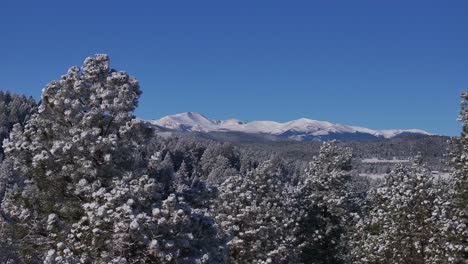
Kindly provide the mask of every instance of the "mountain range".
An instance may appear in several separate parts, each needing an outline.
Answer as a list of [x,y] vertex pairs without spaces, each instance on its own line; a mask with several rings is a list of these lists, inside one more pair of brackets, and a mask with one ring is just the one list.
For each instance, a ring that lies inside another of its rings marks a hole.
[[261,121],[243,122],[237,119],[217,120],[210,119],[199,113],[193,112],[186,112],[178,114],[166,116],[158,120],[147,120],[146,122],[160,129],[160,131],[187,132],[193,132],[205,134],[218,134],[223,133],[230,134],[234,134],[238,137],[243,134],[246,136],[265,137],[269,140],[295,140],[299,141],[326,140],[336,139],[341,140],[367,140],[399,137],[413,135],[431,135],[429,132],[418,129],[404,129],[382,130],[376,130],[363,127],[340,124],[303,118],[283,123],[272,121]]

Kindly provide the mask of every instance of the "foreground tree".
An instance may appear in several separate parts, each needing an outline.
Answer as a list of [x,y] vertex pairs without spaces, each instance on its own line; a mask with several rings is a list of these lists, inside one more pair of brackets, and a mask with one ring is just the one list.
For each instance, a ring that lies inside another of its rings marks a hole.
[[298,206],[304,210],[305,214],[301,222],[301,228],[300,237],[303,249],[302,260],[305,263],[346,263],[346,254],[347,224],[350,219],[350,201],[348,191],[348,184],[351,178],[350,173],[351,165],[351,150],[347,148],[341,148],[334,142],[324,142],[321,148],[319,155],[314,158],[306,172],[306,177],[299,192],[299,202]]
[[296,236],[296,228],[298,211],[291,205],[295,204],[290,200],[291,195],[281,174],[271,163],[266,162],[244,176],[231,176],[222,183],[219,189],[220,193],[213,210],[218,224],[227,234],[229,254],[229,263],[297,263],[299,252]]
[[461,95],[462,101],[459,119],[463,124],[463,130],[458,142],[454,145],[458,146],[452,154],[452,161],[455,167],[453,175],[454,185],[455,185],[453,199],[453,213],[449,220],[452,227],[452,232],[449,247],[452,253],[453,261],[457,263],[468,263],[468,92],[463,92]]
[[387,176],[383,185],[370,193],[369,198],[370,212],[358,222],[354,235],[352,254],[356,263],[434,263],[449,263],[447,252],[445,248],[447,227],[445,222],[448,216],[444,206],[448,198],[446,184],[438,183],[431,173],[416,160],[412,167],[408,168],[401,165]]
[[176,194],[167,192],[170,188],[147,170],[149,157],[142,151],[145,141],[152,133],[135,120],[132,113],[136,107],[141,92],[137,80],[122,71],[118,72],[109,68],[109,59],[105,54],[86,59],[83,68],[73,67],[60,80],[51,82],[44,90],[38,112],[23,127],[16,125],[4,147],[5,153],[25,180],[5,193],[3,208],[12,222],[7,227],[18,245],[21,261],[25,263],[35,263],[43,261],[47,263],[173,263],[202,263],[219,261],[217,235],[212,223],[205,213],[193,210]]

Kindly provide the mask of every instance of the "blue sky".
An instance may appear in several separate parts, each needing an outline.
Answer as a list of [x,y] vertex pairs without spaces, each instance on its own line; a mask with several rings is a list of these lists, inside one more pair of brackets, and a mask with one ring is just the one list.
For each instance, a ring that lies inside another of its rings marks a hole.
[[377,1],[373,0],[299,1],[250,0],[224,1],[39,1],[3,0],[0,6],[0,89],[27,94],[39,98],[41,89],[50,81],[59,78],[71,65],[80,65],[85,57],[98,53],[109,53],[114,68],[126,70],[140,81],[143,93],[136,115],[149,119],[186,111],[196,111],[217,119],[236,117],[244,121],[267,120],[285,121],[303,117],[381,129],[392,128],[421,128],[437,134],[457,135],[461,125],[456,121],[460,91],[468,88],[468,1]]

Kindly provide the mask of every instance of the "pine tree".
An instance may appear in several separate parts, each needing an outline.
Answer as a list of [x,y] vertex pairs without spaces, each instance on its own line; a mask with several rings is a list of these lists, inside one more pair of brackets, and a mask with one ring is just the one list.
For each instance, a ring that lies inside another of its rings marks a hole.
[[461,107],[461,111],[458,119],[463,123],[463,130],[461,135],[456,144],[458,147],[452,152],[452,163],[454,164],[455,168],[453,175],[455,187],[455,192],[453,198],[453,215],[451,216],[450,223],[453,229],[450,242],[449,247],[453,254],[453,260],[457,263],[468,263],[468,92],[462,92],[461,96],[462,100]]
[[223,180],[227,177],[238,174],[237,173],[237,171],[233,168],[232,167],[229,161],[229,159],[223,156],[219,155],[214,160],[213,166],[210,172],[207,177],[207,182],[213,183],[215,184],[222,181]]
[[445,248],[446,240],[444,219],[448,218],[444,206],[447,198],[444,194],[447,190],[443,184],[439,184],[427,169],[416,160],[411,168],[400,165],[385,178],[385,183],[369,194],[369,213],[357,223],[354,235],[352,254],[356,263],[419,263],[424,264],[449,263],[447,252]]
[[277,171],[271,163],[267,162],[262,164],[255,170],[244,176],[240,175],[230,176],[219,188],[219,196],[213,208],[215,217],[218,224],[227,234],[229,254],[229,263],[296,263],[299,251],[295,236],[297,220],[297,213],[290,199],[291,195],[279,171]]
[[[9,134],[12,129],[14,124],[18,123],[24,125],[27,120],[36,110],[36,103],[32,97],[27,97],[0,91],[0,145],[6,137],[7,139]],[[3,160],[3,150],[4,149],[0,148],[0,161]]]
[[5,194],[9,188],[13,188],[20,180],[13,170],[13,165],[11,161],[7,160],[0,163],[0,250],[0,263],[15,263],[19,262],[17,253],[18,251],[17,244],[8,233],[7,225],[11,224],[11,220],[3,208],[3,203]]
[[38,112],[23,127],[15,125],[9,139],[3,147],[8,158],[13,161],[16,171],[26,178],[21,185],[6,192],[3,208],[14,222],[7,227],[19,245],[21,261],[25,263],[154,263],[175,263],[178,258],[185,263],[215,263],[221,261],[217,232],[206,212],[193,210],[177,194],[168,192],[166,184],[150,174],[150,160],[143,152],[145,142],[153,133],[135,119],[132,113],[136,107],[141,93],[137,80],[124,72],[110,69],[107,54],[85,59],[83,68],[73,67],[60,80],[51,82],[44,90]]
[[240,166],[240,162],[237,156],[234,152],[233,146],[226,143],[222,144],[216,143],[212,143],[207,147],[202,156],[200,161],[201,165],[201,170],[202,176],[206,177],[207,182],[211,184],[220,184],[229,176],[237,174],[237,170]]
[[190,189],[191,184],[192,182],[190,173],[186,164],[184,160],[176,173],[175,178],[175,182],[174,180],[175,185],[174,189],[178,192],[183,192],[186,190]]
[[305,213],[301,223],[301,236],[303,251],[302,257],[304,263],[346,263],[346,239],[347,223],[350,219],[349,209],[349,196],[347,192],[347,185],[350,181],[351,157],[351,150],[347,148],[341,148],[334,142],[326,142],[321,146],[319,155],[314,158],[306,172],[306,178],[300,189],[299,205]]

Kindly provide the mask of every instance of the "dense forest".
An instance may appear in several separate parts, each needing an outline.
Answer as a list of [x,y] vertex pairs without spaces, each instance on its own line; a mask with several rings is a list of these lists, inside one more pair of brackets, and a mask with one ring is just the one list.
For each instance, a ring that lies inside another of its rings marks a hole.
[[[0,137],[3,141],[3,150],[0,154],[0,263],[321,263],[326,264],[337,263],[468,263],[468,106],[468,94],[464,93],[460,117],[464,125],[462,136],[455,138],[436,136],[404,137],[386,140],[307,142],[228,142],[187,134],[161,138],[153,128],[133,115],[142,93],[138,81],[125,72],[111,69],[108,55],[97,55],[86,59],[82,67],[72,67],[59,80],[53,81],[46,86],[38,103],[27,97],[0,91]],[[404,163],[367,163],[362,160],[372,158],[386,160],[409,160]],[[386,174],[378,181],[361,174]],[[433,171],[450,172],[450,177],[438,177]]]

